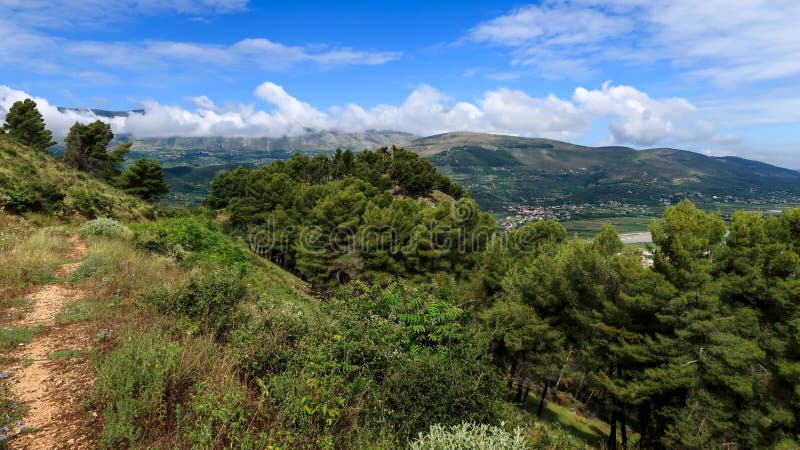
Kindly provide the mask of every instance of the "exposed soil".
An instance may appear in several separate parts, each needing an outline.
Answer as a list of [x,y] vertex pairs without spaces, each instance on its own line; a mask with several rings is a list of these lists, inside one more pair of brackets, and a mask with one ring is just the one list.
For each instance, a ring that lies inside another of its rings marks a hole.
[[[94,381],[94,376],[86,355],[93,344],[96,331],[87,323],[56,324],[53,317],[67,305],[84,297],[86,293],[67,283],[52,283],[38,287],[26,297],[31,302],[17,316],[22,316],[12,323],[11,327],[24,328],[39,327],[40,331],[35,334],[30,343],[20,345],[7,355],[17,363],[8,370],[12,396],[16,402],[27,407],[24,419],[25,431],[10,438],[9,443],[10,448],[35,450],[96,448],[95,439],[86,433],[98,419],[96,413],[85,411],[83,403]],[[85,258],[87,251],[86,243],[77,236],[68,238],[74,248],[69,259],[78,260]],[[48,359],[49,354],[63,350],[80,351],[80,356],[67,359],[55,360]],[[56,273],[60,277],[68,277],[80,266],[81,261],[63,265]]]

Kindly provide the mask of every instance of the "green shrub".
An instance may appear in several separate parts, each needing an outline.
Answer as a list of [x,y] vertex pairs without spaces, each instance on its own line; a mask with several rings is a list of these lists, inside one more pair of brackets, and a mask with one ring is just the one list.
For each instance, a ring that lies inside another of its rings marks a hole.
[[203,332],[212,334],[217,339],[223,339],[242,317],[242,313],[239,307],[240,302],[247,297],[247,288],[240,272],[223,269],[210,269],[204,268],[194,272],[187,282],[175,292],[164,292],[156,294],[155,301],[162,311],[176,314],[191,321],[191,327]]
[[226,378],[220,381],[203,381],[196,386],[183,415],[179,418],[182,437],[191,448],[196,449],[230,448],[245,449],[263,448],[263,445],[256,445],[257,438],[253,436],[253,412],[248,410],[246,403],[247,392],[246,387],[233,378]]
[[188,216],[160,220],[155,222],[141,224],[136,227],[135,240],[138,247],[182,260],[189,264],[194,264],[198,262],[210,262],[225,267],[245,270],[248,264],[248,256],[246,251],[221,232],[216,225],[205,218],[198,216]]
[[40,212],[57,213],[63,211],[64,207],[63,201],[66,196],[59,189],[55,183],[35,179],[19,186],[10,186],[3,189],[6,192],[0,196],[0,203],[7,210],[13,213],[34,212]]
[[111,214],[114,208],[112,201],[97,195],[93,195],[83,188],[75,188],[69,191],[69,205],[76,211],[85,217],[90,219],[94,219],[100,216],[107,216]]
[[438,353],[427,351],[406,359],[393,366],[382,383],[389,407],[394,411],[392,418],[399,436],[405,438],[413,435],[435,423],[454,424],[465,422],[494,422],[500,418],[498,412],[502,389],[494,367],[483,358],[479,348],[453,344],[448,351]]
[[180,347],[157,332],[141,335],[129,335],[122,338],[121,344],[102,359],[96,366],[97,378],[90,402],[102,410],[105,424],[100,443],[103,448],[113,448],[128,447],[144,439],[159,429],[166,421],[169,411],[170,399],[176,397],[181,387],[181,381],[176,376],[180,355]]
[[92,235],[110,237],[121,237],[129,235],[131,232],[129,228],[123,224],[113,219],[107,218],[99,218],[86,222],[80,229],[80,233],[84,236]]
[[487,449],[500,450],[523,450],[531,448],[527,445],[522,429],[517,428],[511,432],[505,430],[501,427],[466,422],[459,425],[445,427],[440,424],[432,425],[427,433],[419,433],[419,437],[409,445],[410,450],[468,450],[472,449],[479,450]]

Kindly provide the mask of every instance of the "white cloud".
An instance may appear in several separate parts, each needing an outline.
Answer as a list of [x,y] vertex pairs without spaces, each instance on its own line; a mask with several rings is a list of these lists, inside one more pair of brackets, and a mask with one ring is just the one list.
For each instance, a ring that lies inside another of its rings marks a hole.
[[186,15],[216,15],[245,11],[249,0],[0,0],[0,63],[40,74],[66,76],[101,83],[117,82],[119,73],[166,77],[186,75],[195,76],[199,73],[222,76],[239,71],[262,70],[266,71],[287,70],[301,65],[330,68],[352,65],[378,65],[401,58],[401,52],[365,50],[335,45],[287,45],[261,37],[251,37],[228,43],[213,43],[161,40],[127,40],[117,33],[114,41],[69,38],[60,33],[62,29],[83,31],[142,16],[171,14]]
[[707,0],[700,2],[692,0],[546,0],[541,3],[523,7],[478,25],[469,32],[467,38],[474,41],[509,47],[512,51],[512,64],[534,66],[543,74],[559,73],[563,76],[575,76],[601,62],[648,62],[666,60],[695,77],[711,80],[722,85],[736,85],[768,80],[786,80],[800,76],[800,35],[797,31],[800,3],[795,0]]
[[[649,146],[661,142],[700,142],[716,140],[716,128],[710,123],[694,119],[697,109],[686,100],[678,98],[654,99],[632,87],[606,84],[600,89],[590,90],[578,87],[570,100],[551,95],[544,97],[532,97],[521,91],[502,88],[488,91],[474,102],[454,101],[438,90],[426,85],[416,88],[401,105],[382,104],[367,108],[352,103],[322,111],[292,96],[277,84],[266,82],[256,88],[253,95],[271,105],[270,111],[256,110],[253,106],[238,104],[219,107],[207,95],[188,98],[197,109],[191,110],[178,106],[149,101],[141,102],[145,113],[110,119],[99,117],[88,111],[59,111],[45,99],[34,98],[49,127],[58,136],[63,136],[75,121],[85,122],[101,120],[110,122],[115,133],[129,133],[139,137],[167,136],[295,136],[304,134],[310,129],[337,129],[347,131],[375,129],[404,131],[424,135],[461,130],[553,138],[567,140],[578,138],[598,120],[610,120],[610,130],[616,142]],[[16,101],[29,97],[27,93],[0,85],[0,108],[8,109]]]
[[[13,64],[40,73],[54,74],[95,79],[108,82],[114,80],[113,76],[100,70],[116,71],[124,70],[129,72],[151,74],[155,72],[172,76],[181,73],[195,74],[199,72],[212,73],[222,70],[228,71],[261,69],[266,71],[289,69],[303,64],[326,68],[350,65],[377,65],[399,59],[402,53],[389,51],[364,51],[343,47],[321,46],[288,46],[263,38],[247,38],[229,45],[166,41],[105,42],[67,39],[20,27],[4,19],[0,19],[0,63]],[[75,66],[97,68],[90,72],[75,70]]]
[[208,110],[213,111],[218,111],[218,108],[214,102],[210,98],[205,95],[200,96],[191,97],[187,99],[200,109]]
[[573,98],[578,105],[591,116],[612,118],[610,130],[617,142],[631,142],[640,145],[652,145],[669,138],[681,141],[699,141],[711,139],[717,131],[711,123],[696,119],[697,109],[686,100],[681,98],[673,98],[654,100],[645,93],[629,86],[612,86],[607,82],[600,90],[590,90],[580,87],[575,90]]

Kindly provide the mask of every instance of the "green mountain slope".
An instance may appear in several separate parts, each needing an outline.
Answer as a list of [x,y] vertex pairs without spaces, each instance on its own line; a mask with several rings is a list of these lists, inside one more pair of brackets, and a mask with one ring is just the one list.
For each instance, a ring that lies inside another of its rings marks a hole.
[[626,147],[587,147],[546,139],[459,132],[426,137],[412,141],[407,148],[427,157],[441,170],[466,187],[484,208],[496,211],[514,203],[572,203],[612,201],[652,204],[676,196],[731,198],[743,201],[761,200],[778,201],[796,199],[800,191],[800,173],[767,164],[735,157],[710,157],[694,152],[665,148],[638,150]]
[[146,213],[151,207],[138,199],[130,196],[87,174],[69,168],[55,158],[45,153],[36,151],[20,144],[5,136],[0,136],[0,209],[13,213],[32,212],[41,212],[64,216],[78,213],[85,217],[110,216],[129,219],[139,217]]

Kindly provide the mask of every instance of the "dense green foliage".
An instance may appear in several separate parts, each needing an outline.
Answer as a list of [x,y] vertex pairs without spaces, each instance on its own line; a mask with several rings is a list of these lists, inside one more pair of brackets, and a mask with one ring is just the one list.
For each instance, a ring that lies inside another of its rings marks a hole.
[[66,149],[62,158],[66,164],[78,170],[89,173],[99,178],[109,181],[113,180],[120,175],[119,166],[124,162],[124,156],[129,150],[132,144],[127,142],[108,152],[106,147],[114,137],[109,124],[99,121],[88,124],[75,123],[71,128],[65,140]]
[[[146,292],[141,298],[142,305],[152,305],[162,314],[172,318],[172,332],[148,331],[141,336],[121,336],[121,344],[100,359],[96,368],[101,375],[91,404],[103,411],[106,422],[101,443],[108,448],[140,445],[158,436],[169,435],[183,446],[257,448],[273,445],[283,448],[352,448],[397,447],[433,424],[496,423],[508,417],[499,377],[486,351],[487,341],[477,332],[471,313],[459,306],[452,277],[440,276],[433,286],[369,285],[359,282],[338,288],[327,300],[310,311],[290,302],[286,292],[274,297],[265,289],[265,261],[251,257],[203,217],[190,215],[134,226],[133,245],[173,257],[187,272],[187,280]],[[213,366],[230,360],[235,373],[204,373],[194,365]],[[103,277],[106,264],[90,276]],[[197,336],[197,340],[169,337]],[[163,349],[163,355],[154,356],[157,348]]]
[[728,442],[747,448],[766,448],[783,439],[796,439],[800,426],[797,422],[796,339],[791,331],[798,315],[798,220],[800,209],[770,219],[741,212],[732,216],[725,239],[726,224],[718,217],[699,211],[688,200],[666,209],[662,222],[651,225],[655,247],[655,268],[644,268],[638,256],[623,249],[612,231],[605,229],[592,243],[576,240],[565,242],[548,251],[512,261],[502,283],[501,300],[481,315],[497,341],[495,360],[523,385],[534,382],[546,391],[548,385],[583,401],[593,398],[592,410],[639,433],[643,448],[709,448]]
[[[252,249],[312,281],[333,284],[353,279],[390,280],[399,275],[418,281],[431,280],[438,271],[453,274],[460,281],[451,304],[427,303],[439,317],[463,317],[462,328],[478,327],[491,342],[489,353],[511,387],[517,385],[516,401],[523,402],[534,385],[543,398],[568,396],[588,411],[606,418],[612,426],[607,445],[615,446],[617,441],[640,442],[643,447],[703,448],[730,441],[746,447],[762,447],[796,437],[794,390],[796,357],[789,319],[798,315],[791,306],[796,300],[798,211],[768,220],[738,212],[731,218],[728,239],[722,218],[699,210],[687,200],[665,210],[663,220],[650,226],[654,241],[654,268],[644,267],[638,250],[625,248],[613,228],[606,225],[592,241],[568,240],[564,228],[554,221],[537,222],[498,236],[491,220],[479,213],[471,200],[416,201],[390,194],[409,191],[401,179],[384,173],[383,155],[371,152],[352,159],[339,152],[335,159],[298,157],[260,169],[231,171],[215,180],[209,205],[226,208],[231,230],[248,237]],[[398,302],[413,306],[414,318],[408,322],[409,310],[373,306],[362,314],[388,314],[418,334],[406,335],[383,333],[412,354],[426,348],[417,339],[456,348],[463,343],[446,337],[459,328],[441,328],[412,302]],[[444,369],[434,358],[396,380],[408,399],[434,404],[444,393],[419,374]],[[403,422],[417,429],[431,422],[445,422],[450,412],[418,422],[410,415]],[[457,306],[464,294],[477,301],[474,310]],[[315,167],[355,167],[353,160],[366,164],[357,170],[319,170]],[[362,293],[351,300],[357,305],[369,300]],[[391,284],[379,299],[399,289]],[[475,376],[465,367],[464,377]]]
[[232,242],[219,229],[217,225],[203,217],[194,215],[185,216],[138,224],[134,227],[135,233],[134,240],[140,248],[173,257],[190,265],[194,264],[198,261],[208,261],[230,269],[245,270],[248,260],[248,256],[244,249]]
[[117,186],[127,193],[138,197],[150,202],[156,202],[165,194],[169,191],[169,187],[164,181],[164,175],[160,164],[155,160],[149,161],[144,158],[140,158],[123,171],[116,182]]
[[431,164],[402,149],[382,149],[375,152],[339,152],[332,158],[318,156],[310,159],[300,155],[259,169],[239,169],[220,175],[213,183],[208,205],[217,208],[224,208],[229,216],[228,226],[238,234],[245,237],[253,250],[318,285],[327,285],[359,278],[389,280],[399,275],[422,276],[442,271],[463,275],[475,264],[476,256],[485,246],[495,227],[492,217],[478,211],[476,203],[467,198],[461,198],[463,190],[435,171]]
[[35,102],[31,99],[26,99],[23,101],[18,101],[13,104],[5,117],[5,121],[0,129],[0,133],[6,134],[13,139],[17,140],[20,144],[28,146],[36,150],[43,151],[47,148],[56,144],[52,139],[52,132],[46,129],[43,117],[38,110]]

